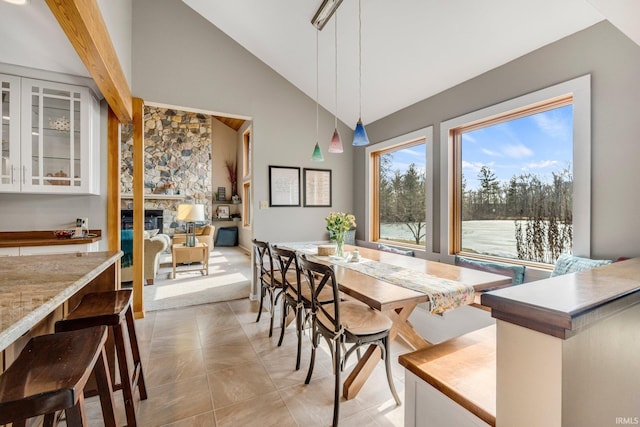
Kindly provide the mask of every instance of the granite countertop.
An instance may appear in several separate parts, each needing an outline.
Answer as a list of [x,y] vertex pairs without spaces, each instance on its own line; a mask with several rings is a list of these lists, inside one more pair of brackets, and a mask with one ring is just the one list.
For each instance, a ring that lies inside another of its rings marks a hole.
[[8,231],[0,232],[0,248],[5,247],[43,246],[78,244],[90,244],[101,240],[101,230],[89,230],[87,237],[77,238],[56,238],[53,231]]
[[92,252],[65,254],[2,257],[0,265],[0,352],[7,347],[52,312],[64,302],[119,259],[122,253],[117,250],[107,252]]
[[523,284],[483,294],[481,298],[482,304],[491,308],[493,317],[559,338],[566,339],[574,335],[592,324],[640,302],[640,257],[628,260],[614,263],[593,269]]

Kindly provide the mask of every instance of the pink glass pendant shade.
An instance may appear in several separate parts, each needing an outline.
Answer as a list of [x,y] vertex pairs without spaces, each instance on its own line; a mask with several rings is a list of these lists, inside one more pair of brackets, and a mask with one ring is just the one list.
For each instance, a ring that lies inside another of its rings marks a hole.
[[340,134],[339,134],[337,127],[334,131],[329,147],[328,152],[331,153],[343,153],[343,147]]

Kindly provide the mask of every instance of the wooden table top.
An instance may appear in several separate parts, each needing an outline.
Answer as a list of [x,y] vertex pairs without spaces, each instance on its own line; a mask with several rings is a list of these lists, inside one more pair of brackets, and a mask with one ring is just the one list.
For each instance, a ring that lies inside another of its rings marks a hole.
[[[409,301],[421,303],[430,301],[428,296],[424,293],[392,284],[358,272],[348,268],[335,265],[336,278],[343,292],[361,301],[378,310],[386,310],[402,307]],[[510,285],[512,281],[510,277],[474,270],[453,265],[366,248],[358,247],[361,257],[386,263],[446,279],[458,281],[473,286],[476,291]],[[345,245],[345,251],[351,251],[356,247],[349,245]],[[325,263],[331,263],[326,258],[314,258]]]

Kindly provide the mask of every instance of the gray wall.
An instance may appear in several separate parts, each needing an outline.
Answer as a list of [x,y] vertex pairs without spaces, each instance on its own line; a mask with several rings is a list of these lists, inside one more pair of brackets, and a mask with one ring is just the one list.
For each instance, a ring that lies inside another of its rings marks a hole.
[[[315,163],[310,160],[316,137],[315,102],[203,18],[178,0],[136,0],[133,4],[132,94],[149,101],[215,112],[248,116],[253,119],[253,229],[255,238],[269,241],[314,240],[326,238],[323,219],[330,210],[350,211],[354,209],[352,175],[353,156],[350,144],[345,144],[345,153],[338,155],[326,153],[333,130],[333,117],[321,108],[319,140],[325,156],[325,163]],[[333,170],[333,208],[278,208],[258,209],[258,201],[268,201],[268,165],[280,165],[328,169]],[[340,123],[340,132],[346,142],[352,139],[352,131]]]
[[[475,78],[368,125],[367,131],[372,144],[430,125],[434,125],[434,229],[435,237],[434,248],[439,248],[440,181],[438,160],[440,156],[440,122],[561,82],[590,73],[592,81],[592,197],[591,256],[595,258],[607,258],[640,256],[640,175],[637,163],[640,158],[638,123],[640,111],[640,47],[607,22],[603,22],[524,56]],[[365,157],[363,149],[357,149],[354,156],[354,204],[356,217],[364,219]]]

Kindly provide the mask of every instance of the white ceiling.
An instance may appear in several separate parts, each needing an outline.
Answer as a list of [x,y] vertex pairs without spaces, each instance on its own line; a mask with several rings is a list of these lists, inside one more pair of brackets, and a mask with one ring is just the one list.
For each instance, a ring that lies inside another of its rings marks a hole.
[[[640,44],[636,20],[640,13],[640,1],[630,0],[363,0],[362,5],[362,120],[367,124],[595,23],[606,17]],[[182,0],[312,98],[316,99],[316,73],[315,30],[310,21],[322,0]],[[26,6],[16,6],[0,1],[0,62],[83,76],[89,75],[43,0],[33,0]],[[338,11],[338,117],[353,128],[358,117],[358,1],[344,0]],[[334,17],[319,34],[319,102],[328,110],[334,113]]]

